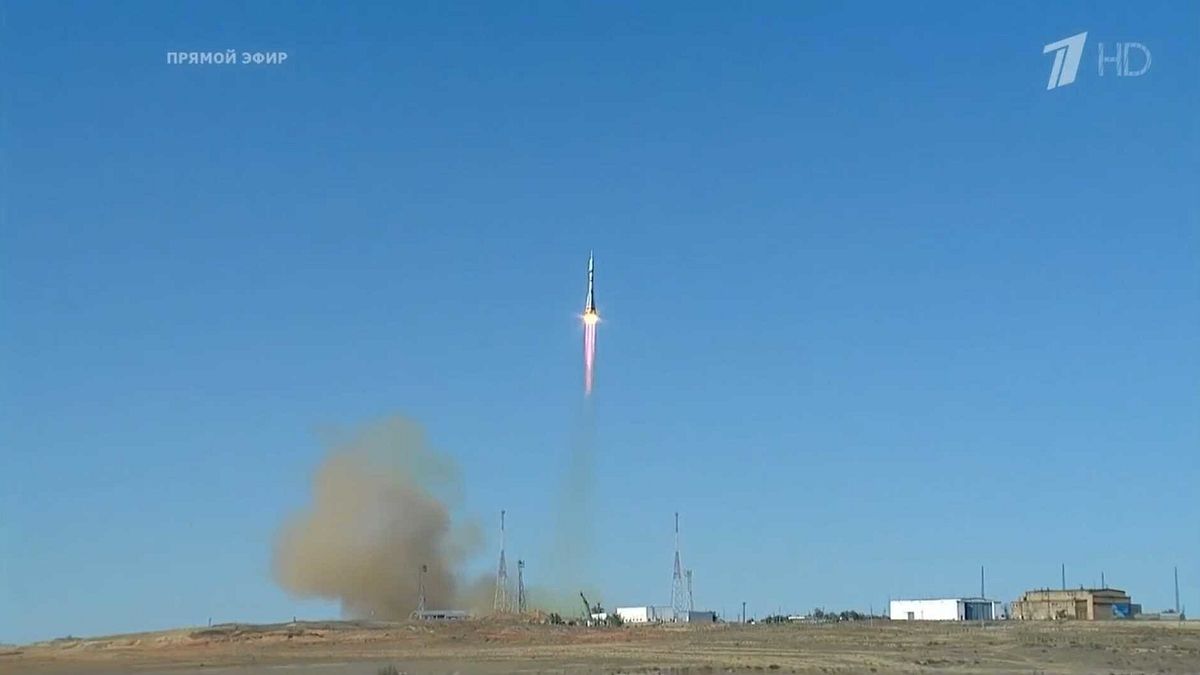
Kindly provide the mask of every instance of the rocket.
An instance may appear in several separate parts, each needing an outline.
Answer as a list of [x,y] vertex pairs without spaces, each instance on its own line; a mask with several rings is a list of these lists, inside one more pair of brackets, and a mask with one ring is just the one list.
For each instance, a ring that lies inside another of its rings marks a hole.
[[584,311],[581,318],[583,323],[584,335],[583,349],[584,353],[584,386],[585,396],[590,396],[593,386],[594,380],[596,345],[596,335],[597,325],[600,320],[595,304],[594,295],[594,255],[590,252],[588,267],[588,285]]
[[583,316],[585,321],[593,324],[598,318],[598,313],[595,306],[594,297],[594,253],[590,251],[589,256],[587,279],[587,292]]

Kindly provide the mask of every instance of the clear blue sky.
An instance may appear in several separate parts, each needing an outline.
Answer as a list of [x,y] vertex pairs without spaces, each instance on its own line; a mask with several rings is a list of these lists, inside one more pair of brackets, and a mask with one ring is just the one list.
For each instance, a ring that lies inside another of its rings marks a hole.
[[[307,502],[309,476],[323,454],[317,431],[401,412],[425,424],[433,441],[462,465],[466,492],[460,515],[490,524],[501,506],[510,511],[510,558],[527,557],[533,581],[549,547],[553,502],[580,407],[580,312],[588,249],[596,249],[602,324],[595,410],[599,433],[596,585],[607,603],[668,602],[671,512],[682,511],[685,564],[695,570],[697,604],[730,612],[881,607],[888,597],[977,593],[979,564],[988,564],[989,594],[1009,601],[1028,587],[1057,584],[1062,561],[1072,585],[1109,581],[1153,610],[1172,604],[1171,567],[1178,563],[1187,607],[1200,612],[1200,4],[1124,3],[656,3],[314,4],[5,2],[3,10],[3,218],[0,239],[0,642],[227,621],[335,616],[334,604],[290,599],[270,580],[270,540],[283,516]],[[1152,70],[1139,78],[1098,77],[1096,42],[1139,41],[1153,52]],[[1085,30],[1090,34],[1076,83],[1051,92],[1043,45]],[[287,51],[283,66],[168,66],[168,50]],[[492,566],[493,541],[471,569]]]

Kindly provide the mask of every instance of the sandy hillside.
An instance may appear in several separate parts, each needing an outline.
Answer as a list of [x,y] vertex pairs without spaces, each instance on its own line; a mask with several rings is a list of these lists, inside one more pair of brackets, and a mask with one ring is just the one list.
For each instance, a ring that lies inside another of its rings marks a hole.
[[307,622],[273,625],[231,625],[83,639],[65,639],[6,649],[0,655],[0,673],[144,673],[226,673],[230,675],[289,672],[336,675],[373,675],[388,664],[408,673],[615,672],[670,670],[677,672],[737,671],[870,673],[875,672],[1022,673],[1200,673],[1200,622],[1002,623],[985,626],[957,624],[862,623],[743,626],[590,628],[547,625],[524,621],[492,619],[450,623]]

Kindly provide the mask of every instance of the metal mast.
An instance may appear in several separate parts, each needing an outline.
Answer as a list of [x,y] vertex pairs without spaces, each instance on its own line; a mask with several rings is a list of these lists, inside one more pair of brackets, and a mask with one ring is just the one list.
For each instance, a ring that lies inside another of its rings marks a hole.
[[1181,615],[1181,610],[1179,594],[1178,569],[1177,565],[1174,569],[1175,610],[1177,617]]
[[693,585],[693,571],[689,568],[686,572],[687,599],[689,612],[694,610]]
[[494,605],[493,610],[497,613],[509,612],[508,583],[505,554],[505,511],[501,509],[500,516],[500,526],[501,538],[498,568],[495,587]]
[[431,570],[426,565],[422,565],[421,570],[416,577],[416,610],[413,614],[413,619],[424,619],[425,609],[425,573]]
[[685,596],[685,590],[679,548],[679,513],[675,512],[675,547],[672,588],[672,607],[675,621],[681,621],[686,616],[687,608],[687,600]]
[[518,612],[524,614],[527,608],[527,604],[526,591],[523,576],[523,571],[525,567],[525,563],[524,560],[518,560],[517,566],[518,568]]

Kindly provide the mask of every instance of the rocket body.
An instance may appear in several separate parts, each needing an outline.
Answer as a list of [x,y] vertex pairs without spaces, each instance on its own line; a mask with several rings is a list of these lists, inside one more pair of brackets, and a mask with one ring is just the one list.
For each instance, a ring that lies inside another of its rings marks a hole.
[[595,306],[594,293],[594,254],[589,254],[587,294],[585,302],[584,315],[597,315],[597,311]]
[[582,317],[584,332],[584,381],[585,395],[590,396],[594,384],[596,341],[596,328],[600,319],[595,305],[594,292],[594,255],[589,254],[587,292],[584,311]]

